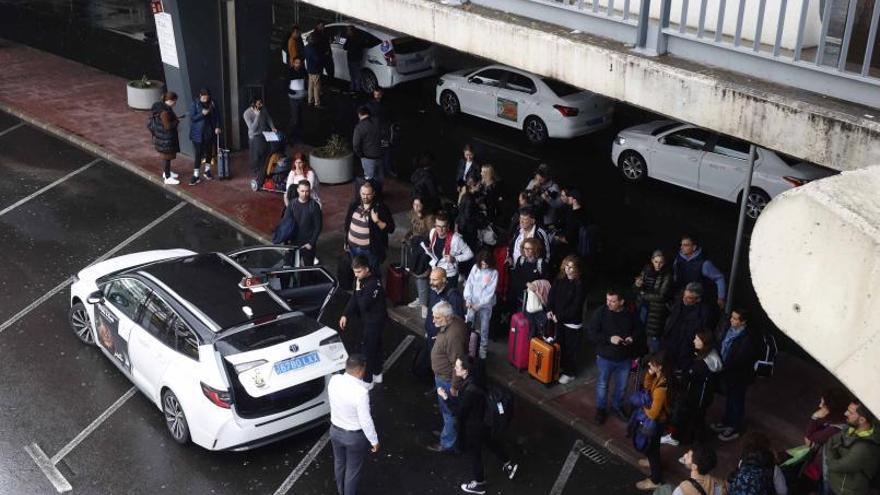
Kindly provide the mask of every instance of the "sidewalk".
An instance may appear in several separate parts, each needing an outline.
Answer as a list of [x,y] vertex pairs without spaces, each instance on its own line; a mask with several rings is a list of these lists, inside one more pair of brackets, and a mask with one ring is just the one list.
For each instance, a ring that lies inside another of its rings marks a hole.
[[[125,103],[125,80],[65,59],[0,39],[0,109],[161,185],[160,164],[145,126],[147,113],[130,110]],[[639,457],[625,437],[625,424],[612,417],[601,428],[591,421],[595,412],[594,385],[596,371],[592,361],[592,348],[584,352],[585,369],[576,381],[564,386],[545,387],[509,366],[506,361],[506,341],[490,344],[489,374],[495,381],[505,384],[526,400],[534,403],[581,434],[633,464]],[[747,411],[748,429],[768,432],[776,450],[802,444],[803,431],[810,414],[816,408],[819,392],[836,382],[827,372],[796,357],[782,354],[777,358],[777,376],[759,382],[749,391]],[[271,230],[278,221],[283,202],[279,194],[249,191],[246,155],[245,151],[232,154],[233,180],[205,182],[196,186],[162,186],[168,191],[214,214],[264,242],[271,238]],[[351,183],[335,186],[320,186],[325,221],[319,247],[331,269],[337,260],[332,254],[341,244],[342,225],[347,206],[354,194]],[[388,180],[385,187],[387,200],[398,221],[402,221],[409,202],[408,186],[398,181]],[[735,467],[741,446],[739,440],[725,444],[715,441],[719,454],[719,475],[725,475]],[[417,311],[395,306],[391,311],[392,318],[417,334],[423,335],[423,321]],[[661,451],[671,479],[684,476],[686,471],[675,461],[686,449],[664,446]],[[185,180],[191,168],[191,158],[181,155],[172,165]],[[724,402],[719,396],[709,414],[709,420],[719,419]],[[391,242],[396,247],[407,227],[400,224]],[[391,248],[389,254],[397,257],[399,249]]]

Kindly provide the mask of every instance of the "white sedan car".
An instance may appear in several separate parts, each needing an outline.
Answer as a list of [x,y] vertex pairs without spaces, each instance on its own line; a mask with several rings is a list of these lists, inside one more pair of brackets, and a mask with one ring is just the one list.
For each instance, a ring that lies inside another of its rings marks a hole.
[[[637,182],[649,177],[697,191],[731,202],[738,203],[744,190],[748,165],[749,143],[688,124],[665,120],[661,120],[628,128],[620,132],[614,140],[611,155],[612,162],[619,168],[624,179],[631,182]],[[772,198],[787,190],[833,174],[830,170],[758,147],[752,184],[746,207],[746,215],[755,220]]]
[[309,428],[325,424],[330,410],[325,388],[330,375],[343,369],[348,355],[336,331],[317,322],[337,283],[321,266],[291,268],[287,262],[293,259],[289,248],[258,247],[227,254],[217,253],[199,254],[183,249],[147,251],[113,258],[81,270],[71,288],[69,322],[79,340],[98,347],[164,414],[166,425],[173,439],[181,444],[191,441],[209,450],[247,450]]
[[[349,26],[353,26],[366,45],[361,65],[361,75],[364,87],[370,93],[375,87],[390,88],[402,83],[435,75],[437,71],[436,48],[429,42],[406,35],[382,30],[378,28],[361,24],[335,23],[324,26],[330,43],[334,66],[334,78],[351,81],[346,52],[343,48],[346,40],[346,31]],[[302,34],[303,40],[306,44],[311,31]]]
[[543,77],[510,67],[499,65],[492,65],[481,68],[461,70],[443,75],[438,81],[436,89],[436,101],[446,115],[453,116],[461,112],[523,130],[528,140],[535,144],[543,144],[550,138],[570,138],[587,134],[606,128],[611,124],[614,107],[613,100],[553,79]]

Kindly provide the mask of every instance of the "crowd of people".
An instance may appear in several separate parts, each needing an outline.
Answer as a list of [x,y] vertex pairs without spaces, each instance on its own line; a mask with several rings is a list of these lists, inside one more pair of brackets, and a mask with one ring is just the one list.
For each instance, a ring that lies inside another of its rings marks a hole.
[[[411,202],[400,259],[416,289],[409,307],[421,311],[427,342],[412,370],[430,379],[430,395],[436,398],[443,422],[429,450],[440,453],[469,452],[473,460],[473,478],[459,487],[466,493],[486,493],[483,447],[492,449],[500,459],[504,473],[512,479],[518,468],[486,421],[489,386],[485,378],[486,359],[503,359],[489,353],[489,341],[507,334],[513,314],[525,314],[529,335],[558,344],[561,355],[558,383],[565,386],[582,376],[586,342],[596,357],[595,422],[602,426],[611,416],[625,422],[650,476],[635,485],[641,490],[678,494],[820,493],[837,495],[866,494],[880,462],[880,431],[875,417],[859,401],[836,389],[825,392],[806,433],[804,445],[779,458],[762,434],[749,432],[738,468],[725,480],[711,474],[717,462],[710,437],[729,443],[745,433],[747,394],[765,347],[765,333],[751,324],[749,312],[739,306],[724,314],[728,296],[725,276],[707,256],[695,235],[684,234],[674,255],[655,249],[629,285],[602,288],[605,303],[586,315],[587,289],[596,289],[594,274],[601,238],[577,188],[556,184],[551,169],[542,163],[511,203],[503,195],[504,187],[495,165],[478,159],[472,146],[464,145],[455,172],[455,191],[445,193],[436,177],[437,164],[428,152],[415,158]],[[381,88],[374,89],[368,102],[359,107],[351,145],[364,170],[344,221],[339,280],[353,294],[338,325],[344,331],[353,317],[362,324],[362,352],[351,356],[344,381],[335,376],[330,388],[336,475],[340,493],[355,493],[364,454],[380,448],[364,394],[351,392],[354,382],[367,391],[382,381],[382,333],[388,320],[382,269],[390,249],[388,236],[396,230],[394,217],[382,199],[384,177],[392,175],[391,152],[394,131]],[[274,241],[298,245],[302,263],[313,264],[323,221],[318,178],[302,154],[293,154],[283,181],[285,210]],[[321,77],[333,74],[329,43],[320,24],[304,46],[297,27],[289,40],[288,94],[291,114],[288,131],[295,141],[302,136],[302,104],[321,106]],[[201,90],[192,104],[190,136],[196,151],[190,186],[211,178],[211,163],[222,120],[208,90]],[[154,142],[162,160],[165,184],[179,183],[169,164],[179,150],[175,94],[167,92],[155,108]],[[252,172],[259,176],[268,152],[264,133],[278,129],[257,97],[243,115],[249,133]],[[663,484],[661,445],[693,445],[679,461],[690,469],[690,478],[677,487]],[[365,91],[357,70],[363,49],[353,31],[346,39],[352,92]],[[724,415],[711,423],[706,418],[717,392],[725,397]]]

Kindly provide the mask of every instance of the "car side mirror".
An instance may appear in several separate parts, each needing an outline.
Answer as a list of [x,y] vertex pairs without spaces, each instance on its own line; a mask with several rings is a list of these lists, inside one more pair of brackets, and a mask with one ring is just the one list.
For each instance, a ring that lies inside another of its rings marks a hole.
[[666,138],[664,137],[660,137],[658,140],[659,143],[662,144],[666,144]]
[[94,305],[103,302],[104,296],[102,291],[96,291],[88,295],[87,300],[88,303]]

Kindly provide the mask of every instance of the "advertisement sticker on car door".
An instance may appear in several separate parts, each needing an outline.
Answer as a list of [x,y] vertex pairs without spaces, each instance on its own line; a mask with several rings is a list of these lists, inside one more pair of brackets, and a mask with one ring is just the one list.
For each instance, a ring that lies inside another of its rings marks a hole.
[[500,97],[498,97],[496,106],[497,110],[497,116],[504,119],[514,121],[518,121],[518,102]]
[[96,325],[99,343],[112,354],[127,370],[131,371],[131,365],[128,354],[127,341],[119,335],[119,318],[112,311],[102,304],[97,304],[95,307]]

